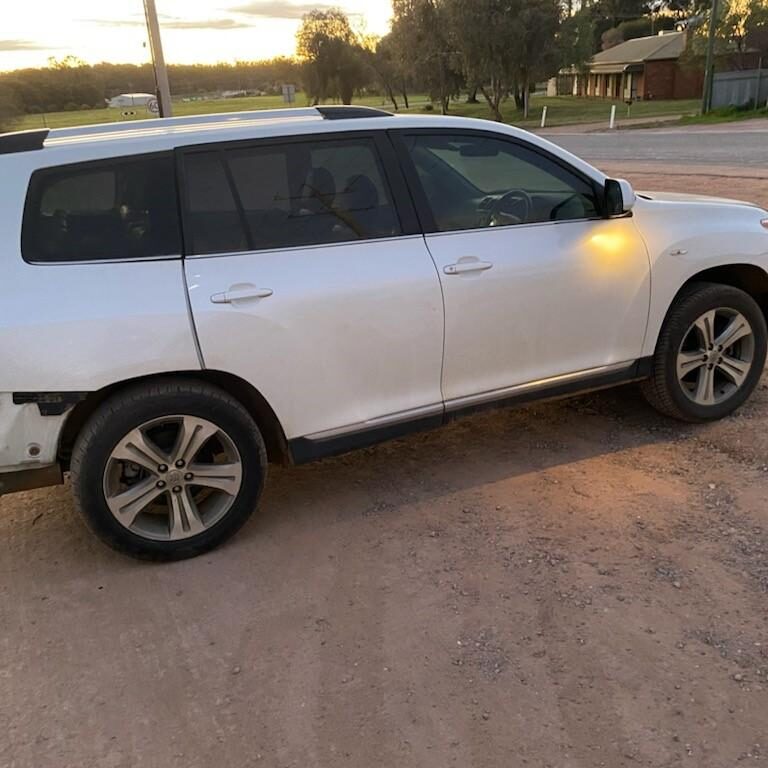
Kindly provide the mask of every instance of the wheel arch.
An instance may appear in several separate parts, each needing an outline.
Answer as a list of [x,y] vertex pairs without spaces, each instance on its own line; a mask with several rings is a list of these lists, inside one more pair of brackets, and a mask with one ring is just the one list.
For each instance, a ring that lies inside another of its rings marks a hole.
[[263,436],[269,461],[274,463],[289,464],[294,462],[280,421],[272,408],[260,392],[248,382],[232,374],[215,370],[191,370],[168,373],[158,373],[130,379],[115,383],[90,393],[71,410],[64,424],[59,441],[58,458],[64,470],[68,469],[72,450],[79,434],[88,419],[108,397],[128,387],[161,379],[183,379],[204,382],[218,386],[240,402],[252,416]]
[[743,263],[719,265],[702,270],[689,277],[680,287],[669,304],[654,343],[654,350],[658,342],[663,328],[671,311],[682,295],[688,291],[693,284],[700,283],[714,283],[731,286],[740,289],[749,295],[757,302],[768,325],[768,272],[755,264]]

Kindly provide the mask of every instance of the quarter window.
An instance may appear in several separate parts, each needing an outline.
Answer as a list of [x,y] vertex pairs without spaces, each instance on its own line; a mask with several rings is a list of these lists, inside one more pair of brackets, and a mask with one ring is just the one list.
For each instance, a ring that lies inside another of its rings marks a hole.
[[83,163],[36,171],[32,177],[26,205],[22,233],[22,256],[28,262],[55,262],[149,258],[181,255],[181,238],[178,214],[174,163],[171,155],[154,155]]
[[[221,150],[194,151],[186,156],[185,165],[192,253],[197,255],[247,250],[273,249],[384,237],[400,234],[400,225],[373,142],[369,139],[358,139],[297,142],[258,145]],[[209,193],[201,192],[215,183],[215,189]]]
[[594,186],[576,173],[534,150],[512,142],[485,136],[469,135],[406,135],[405,140],[439,231],[451,231],[487,227],[581,219],[596,217],[599,211]]

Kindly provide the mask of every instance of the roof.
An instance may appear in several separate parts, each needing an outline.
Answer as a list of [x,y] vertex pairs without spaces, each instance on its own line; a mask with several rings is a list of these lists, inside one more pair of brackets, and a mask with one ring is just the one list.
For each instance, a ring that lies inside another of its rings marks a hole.
[[621,65],[640,64],[648,61],[680,58],[686,46],[686,32],[674,32],[666,34],[639,38],[626,41],[607,50],[598,53],[591,59],[590,68],[597,71],[622,71],[623,67],[616,69]]
[[323,121],[352,120],[367,118],[392,117],[391,112],[364,106],[333,106],[317,106],[317,107],[190,115],[170,118],[104,123],[53,129],[40,129],[0,134],[0,154],[24,152],[77,142],[89,141],[94,142],[117,139],[187,134],[191,131],[213,131],[218,133],[229,128],[262,128],[270,124],[292,124],[307,120]]
[[470,129],[509,135],[541,148],[565,161],[599,183],[604,183],[606,176],[588,163],[545,139],[519,128],[482,119],[426,114],[395,115],[379,109],[355,106],[314,107],[213,114],[99,124],[95,125],[0,134],[0,181],[10,178],[23,185],[27,183],[29,174],[36,169],[109,158],[164,151],[195,145],[300,136],[332,136],[339,132],[389,129],[436,128]]

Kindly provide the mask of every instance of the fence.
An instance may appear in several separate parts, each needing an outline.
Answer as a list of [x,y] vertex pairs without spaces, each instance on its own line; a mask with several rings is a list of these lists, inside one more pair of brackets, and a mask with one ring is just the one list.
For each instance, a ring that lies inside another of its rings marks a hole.
[[750,103],[765,106],[768,101],[768,69],[748,70],[716,73],[713,80],[712,108],[718,108],[732,106],[744,106]]

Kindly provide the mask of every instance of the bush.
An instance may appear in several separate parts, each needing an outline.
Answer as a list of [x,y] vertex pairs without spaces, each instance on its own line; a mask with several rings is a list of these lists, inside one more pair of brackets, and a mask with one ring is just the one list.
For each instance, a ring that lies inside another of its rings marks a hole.
[[432,103],[428,103],[423,107],[423,111],[430,112],[434,110],[434,106]]

